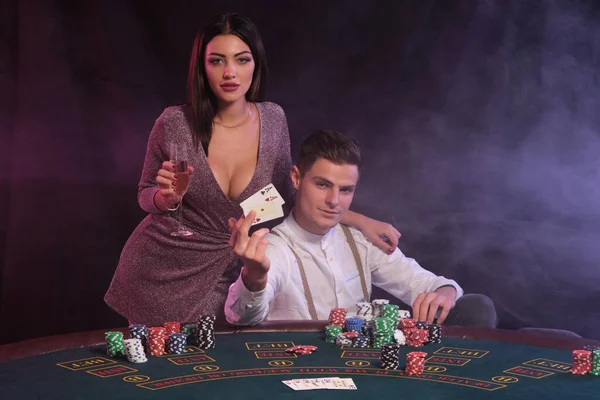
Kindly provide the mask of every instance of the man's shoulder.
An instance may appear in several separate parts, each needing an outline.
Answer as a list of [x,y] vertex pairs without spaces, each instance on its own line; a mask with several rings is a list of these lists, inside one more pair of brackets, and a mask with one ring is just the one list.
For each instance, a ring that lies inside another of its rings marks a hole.
[[270,244],[272,243],[278,246],[285,245],[287,247],[291,244],[291,240],[290,236],[291,232],[287,225],[287,217],[279,224],[272,228],[270,232],[265,236],[268,240]]
[[353,239],[355,243],[367,246],[371,246],[372,245],[366,238],[361,231],[355,228],[340,223],[334,227],[336,237],[342,239],[347,240],[347,233],[349,233]]

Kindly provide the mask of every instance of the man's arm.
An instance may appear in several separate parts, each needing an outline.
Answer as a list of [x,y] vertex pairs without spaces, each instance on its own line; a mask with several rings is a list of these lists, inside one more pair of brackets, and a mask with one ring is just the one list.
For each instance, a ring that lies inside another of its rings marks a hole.
[[268,305],[273,296],[273,290],[267,290],[270,265],[270,261],[265,253],[268,243],[265,237],[269,230],[265,228],[258,230],[249,238],[248,232],[256,213],[252,210],[246,217],[242,216],[237,222],[232,217],[228,222],[231,234],[228,244],[243,263],[239,279],[230,286],[225,306],[225,315],[228,322],[239,325],[253,325],[262,322],[268,313]]
[[389,257],[381,256],[381,252],[373,251],[368,251],[368,264],[371,268],[372,278],[372,283],[398,298],[407,304],[413,305],[413,318],[422,321],[433,322],[436,314],[441,309],[438,319],[438,323],[443,323],[448,313],[455,303],[457,299],[463,295],[463,289],[453,280],[444,278],[422,268],[414,259],[407,257],[397,248]]
[[269,312],[269,302],[274,298],[272,287],[267,282],[267,287],[261,291],[255,292],[248,289],[243,281],[242,274],[240,274],[239,278],[230,286],[228,296],[225,305],[225,317],[228,322],[235,325],[255,325],[261,323],[267,316]]
[[380,249],[389,254],[393,253],[398,244],[401,233],[389,223],[381,222],[352,211],[348,210],[341,222],[356,229],[360,230],[364,237]]
[[230,219],[229,224],[231,234],[229,245],[244,264],[239,277],[230,287],[225,306],[225,315],[228,322],[237,325],[255,325],[260,323],[269,315],[270,305],[289,277],[289,265],[287,261],[287,253],[281,249],[287,249],[287,245],[283,247],[277,243],[277,238],[272,238],[272,243],[267,242],[267,229],[262,229],[255,232],[249,239],[248,232],[256,212],[252,211],[246,218],[242,217],[237,221]]

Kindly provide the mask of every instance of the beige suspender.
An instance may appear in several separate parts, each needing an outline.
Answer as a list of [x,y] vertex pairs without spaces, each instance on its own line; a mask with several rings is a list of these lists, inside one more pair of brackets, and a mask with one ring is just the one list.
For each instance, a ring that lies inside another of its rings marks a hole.
[[340,224],[345,235],[354,257],[355,261],[359,274],[364,297],[366,302],[369,302],[369,292],[367,286],[364,272],[364,268],[357,248],[356,243],[350,231],[350,228],[346,225]]
[[[316,309],[314,303],[309,286],[304,268],[300,258],[297,254],[292,248],[291,246],[288,246],[295,257],[296,258],[300,273],[304,290],[305,296],[307,302],[310,315],[312,320],[318,320]],[[272,231],[270,232],[281,238],[281,236],[276,232]]]
[[[340,224],[345,235],[353,255],[359,274],[364,297],[367,302],[369,301],[369,296],[364,273],[364,268],[357,249],[356,243],[349,229],[346,225]],[[300,258],[290,245],[288,246],[295,257],[298,265],[303,285],[305,296],[307,302],[310,316],[313,321],[318,319],[316,310],[304,268]],[[270,232],[281,238],[281,236],[276,232],[272,231]]]

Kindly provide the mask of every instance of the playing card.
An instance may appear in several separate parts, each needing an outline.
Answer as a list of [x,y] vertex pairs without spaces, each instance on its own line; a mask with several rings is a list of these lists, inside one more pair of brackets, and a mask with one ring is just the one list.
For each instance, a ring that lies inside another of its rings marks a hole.
[[268,203],[274,203],[282,206],[285,202],[272,183],[259,190],[240,204],[243,207],[249,205],[253,205],[267,202]]
[[308,385],[305,382],[304,384],[305,379],[295,379],[291,382],[298,388],[295,390],[312,390],[313,388]]
[[356,390],[357,388],[352,379],[353,378],[341,378],[334,381],[335,389],[350,390]]
[[326,389],[326,387],[325,385],[321,383],[321,379],[319,378],[316,378],[312,379],[304,379],[303,382],[305,384],[310,388],[313,389]]
[[292,380],[285,380],[281,382],[283,383],[294,390],[298,390],[297,386],[294,384]]
[[283,217],[283,212],[282,205],[285,203],[281,196],[276,189],[273,184],[269,184],[251,196],[240,204],[246,217],[250,211],[254,210],[256,214],[255,218],[252,223],[253,225],[269,221],[275,219]]
[[244,211],[244,215],[248,215],[253,209],[256,213],[252,225],[283,217],[283,210],[281,206],[274,203],[260,203],[262,204],[251,205],[242,207]]
[[329,377],[325,378],[320,378],[320,380],[321,384],[325,386],[326,389],[335,389],[336,387],[335,383],[334,382],[340,379],[337,377]]

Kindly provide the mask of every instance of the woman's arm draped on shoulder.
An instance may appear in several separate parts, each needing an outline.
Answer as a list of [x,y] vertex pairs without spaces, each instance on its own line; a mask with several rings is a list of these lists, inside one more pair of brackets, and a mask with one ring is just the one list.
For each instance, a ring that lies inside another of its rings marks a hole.
[[367,239],[385,253],[391,254],[397,246],[401,234],[393,225],[370,218],[358,213],[348,210],[342,221],[342,223],[358,229]]
[[165,212],[158,208],[155,202],[155,196],[159,190],[156,180],[157,173],[161,168],[163,161],[168,160],[168,154],[166,150],[166,141],[168,126],[164,112],[156,121],[151,131],[148,142],[143,169],[140,181],[138,185],[138,203],[143,210],[149,213],[161,213]]
[[286,203],[283,206],[285,215],[288,215],[293,206],[296,192],[291,181],[290,174],[292,165],[291,148],[291,144],[288,126],[286,116],[282,108],[278,107],[281,114],[281,125],[277,133],[277,141],[280,145],[275,149],[276,153],[276,160],[274,165],[274,169],[272,173],[272,181],[275,186],[282,196]]

